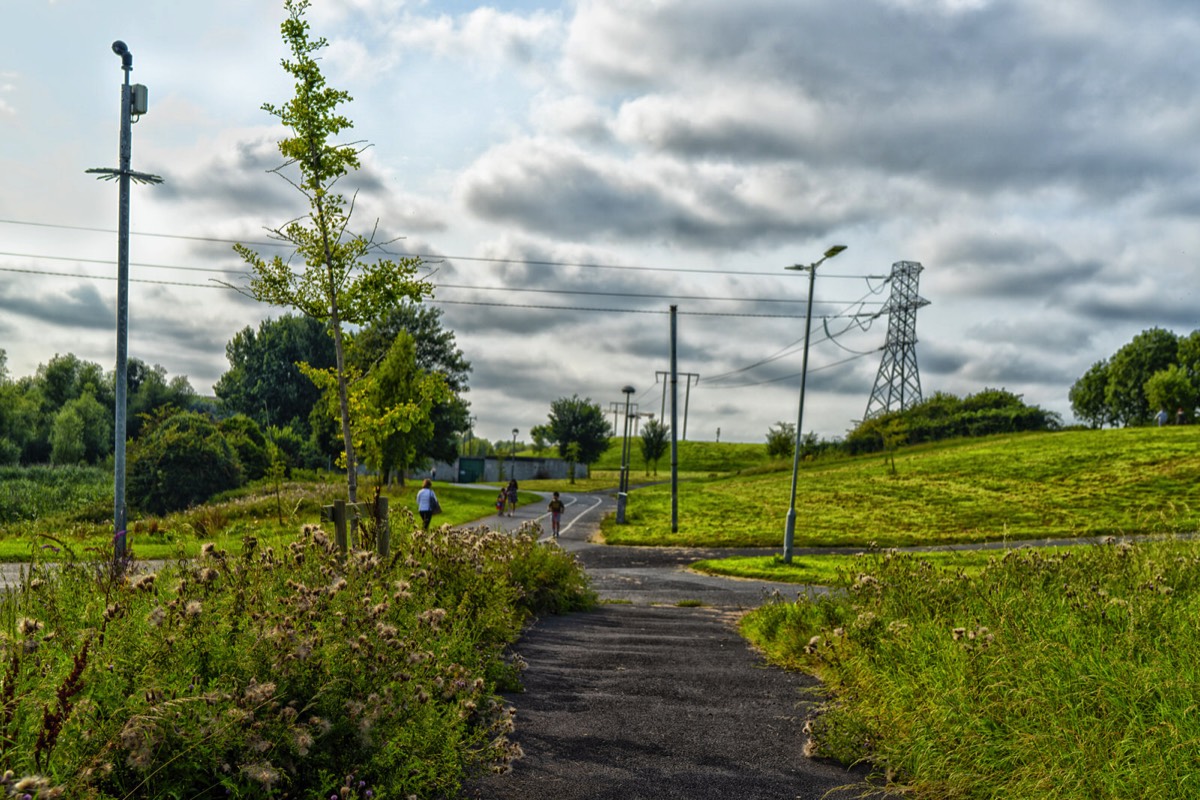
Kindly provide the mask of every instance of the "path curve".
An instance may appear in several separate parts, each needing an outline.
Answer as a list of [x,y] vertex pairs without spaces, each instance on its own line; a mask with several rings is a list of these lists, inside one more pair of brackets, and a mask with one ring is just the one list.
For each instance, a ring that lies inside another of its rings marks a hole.
[[[466,797],[481,800],[807,800],[867,797],[865,772],[805,758],[803,723],[819,699],[819,684],[810,676],[770,666],[738,634],[734,624],[740,613],[778,595],[780,584],[700,575],[686,571],[686,564],[701,558],[769,552],[761,549],[656,548],[613,547],[591,543],[602,518],[616,508],[610,494],[562,494],[567,507],[558,545],[578,557],[603,603],[594,611],[538,619],[513,648],[529,664],[523,676],[524,692],[505,698],[517,708],[515,739],[526,753],[509,774],[489,776],[466,788]],[[477,522],[499,530],[515,530],[542,517],[545,507],[528,506],[514,517],[492,517]],[[805,587],[788,586],[790,597]]]

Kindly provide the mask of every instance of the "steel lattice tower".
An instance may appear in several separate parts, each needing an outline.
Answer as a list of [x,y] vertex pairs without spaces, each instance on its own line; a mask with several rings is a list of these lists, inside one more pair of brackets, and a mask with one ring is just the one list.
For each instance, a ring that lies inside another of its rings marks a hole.
[[922,398],[916,355],[916,323],[917,309],[930,303],[918,295],[919,274],[924,268],[919,262],[901,261],[893,263],[890,279],[891,294],[881,313],[889,314],[889,324],[884,351],[873,389],[865,411],[864,420],[895,410],[904,410],[920,402]]

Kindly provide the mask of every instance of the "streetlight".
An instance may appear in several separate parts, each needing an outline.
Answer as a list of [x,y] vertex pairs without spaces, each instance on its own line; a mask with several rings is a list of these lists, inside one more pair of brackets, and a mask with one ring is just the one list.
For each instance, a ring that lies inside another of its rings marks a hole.
[[515,460],[516,440],[519,430],[513,427],[512,432],[513,440],[511,454],[511,473],[510,478],[515,480]]
[[810,279],[807,302],[806,322],[799,401],[798,419],[796,428],[789,511],[786,516],[783,561],[790,564],[792,559],[796,512],[796,497],[800,456],[807,367],[816,269],[823,262],[836,256],[847,248],[843,245],[835,245],[826,250],[821,259],[809,265],[793,265],[784,269],[792,270],[809,271]]
[[118,40],[111,44],[112,52],[121,59],[124,78],[121,92],[119,168],[90,168],[85,171],[104,180],[117,180],[119,188],[116,328],[117,336],[114,381],[115,403],[114,428],[114,559],[119,565],[126,556],[127,509],[125,502],[126,476],[126,440],[127,414],[129,239],[130,183],[157,184],[164,180],[159,176],[131,170],[131,118],[147,113],[147,88],[140,84],[129,84],[134,58],[125,42]]
[[629,384],[621,388],[626,397],[625,404],[625,415],[623,433],[621,468],[619,480],[618,501],[616,519],[617,524],[625,524],[625,509],[628,491],[628,461],[629,439],[629,414],[631,395],[637,390]]

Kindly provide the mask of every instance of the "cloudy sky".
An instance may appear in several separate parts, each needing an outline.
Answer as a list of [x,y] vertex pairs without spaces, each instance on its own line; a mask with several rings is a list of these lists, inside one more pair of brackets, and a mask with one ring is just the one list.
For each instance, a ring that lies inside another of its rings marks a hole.
[[[699,376],[688,392],[687,438],[762,441],[769,425],[796,419],[808,277],[785,266],[812,263],[833,243],[849,249],[818,269],[804,429],[839,437],[864,414],[880,363],[889,318],[875,316],[890,294],[885,278],[898,260],[922,263],[917,355],[924,394],[1006,388],[1071,420],[1067,391],[1085,369],[1149,326],[1194,330],[1200,246],[1200,11],[1192,0],[544,0],[476,4],[467,0],[314,0],[309,21],[330,43],[321,63],[331,84],[351,92],[352,138],[371,143],[356,181],[358,227],[397,240],[394,251],[424,255],[444,319],[474,367],[470,397],[479,435],[496,440],[544,421],[552,399],[577,393],[610,408],[631,384],[639,411],[659,413],[669,356],[669,305],[678,306],[679,370]],[[0,340],[12,376],[29,375],[57,353],[70,352],[112,368],[114,353],[117,187],[83,172],[118,165],[120,62],[109,45],[122,38],[134,55],[133,81],[149,86],[150,110],[133,128],[133,168],[165,177],[159,187],[134,187],[132,204],[130,354],[187,377],[201,394],[227,369],[224,346],[237,331],[283,311],[251,302],[213,282],[246,280],[229,242],[268,243],[263,231],[304,211],[300,196],[273,174],[281,131],[259,106],[288,99],[291,86],[280,68],[282,0],[19,0],[0,10]]]

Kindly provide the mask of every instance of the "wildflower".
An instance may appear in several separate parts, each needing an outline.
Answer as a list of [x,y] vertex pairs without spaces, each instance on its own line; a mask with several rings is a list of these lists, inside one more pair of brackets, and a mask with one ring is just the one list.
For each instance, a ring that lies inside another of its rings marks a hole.
[[206,567],[199,572],[198,578],[201,583],[204,584],[210,583],[218,577],[218,571],[210,567]]
[[184,612],[185,616],[192,618],[196,618],[201,614],[202,606],[198,600],[191,600],[185,605]]
[[130,583],[130,587],[135,590],[142,591],[148,591],[152,589],[156,578],[155,573],[148,573],[135,577]]
[[243,766],[241,770],[246,776],[268,788],[269,788],[280,779],[280,773],[267,762],[262,764],[255,764]]
[[962,627],[957,627],[952,630],[952,636],[954,641],[958,641],[964,638],[966,634],[966,629]]
[[24,636],[29,636],[38,632],[44,627],[44,623],[31,618],[22,618],[18,621],[17,628],[18,633]]
[[276,691],[276,684],[272,682],[262,683],[258,683],[253,677],[251,680],[244,693],[244,698],[249,706],[257,706],[271,699],[274,695]]
[[215,551],[215,544],[211,542],[208,542],[201,545],[200,554],[203,557],[208,557],[214,555]]
[[808,642],[803,651],[808,654],[812,654],[816,652],[821,642],[821,637],[818,635],[813,635]]
[[164,609],[160,606],[156,606],[153,610],[150,611],[146,618],[147,623],[155,627],[160,627],[164,621],[165,615]]

